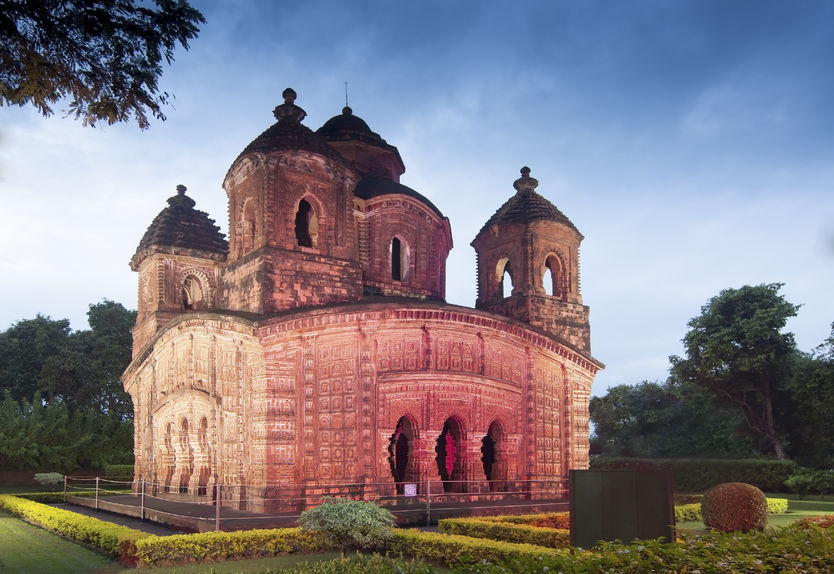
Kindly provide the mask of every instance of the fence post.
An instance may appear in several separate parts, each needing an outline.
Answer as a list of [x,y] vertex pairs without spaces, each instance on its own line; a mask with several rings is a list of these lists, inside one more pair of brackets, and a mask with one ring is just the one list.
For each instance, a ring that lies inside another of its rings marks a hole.
[[143,478],[141,481],[141,502],[140,504],[141,508],[140,513],[140,517],[143,521],[145,518],[145,481]]
[[68,476],[64,475],[64,486],[63,497],[65,504],[67,500],[67,492],[68,488],[67,483],[68,485],[67,477]]
[[429,526],[431,522],[430,517],[431,510],[430,509],[430,480],[428,476],[426,479],[426,525]]
[[99,482],[100,478],[96,475],[95,488],[95,509],[98,510],[99,494]]
[[215,484],[215,504],[216,508],[215,517],[215,531],[220,531],[220,504],[221,486],[219,482]]

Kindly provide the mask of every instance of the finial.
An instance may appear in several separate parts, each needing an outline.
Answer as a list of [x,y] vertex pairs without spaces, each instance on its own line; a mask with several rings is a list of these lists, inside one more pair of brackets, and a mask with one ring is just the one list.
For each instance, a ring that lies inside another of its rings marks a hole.
[[345,88],[345,108],[348,108],[349,110],[348,95],[348,90],[347,85],[348,87],[348,81],[346,81],[344,82]]
[[179,195],[184,195],[187,190],[187,187],[181,184],[176,185],[176,191],[177,191]]
[[300,123],[306,116],[306,112],[301,108],[295,105],[294,102],[297,96],[296,92],[291,88],[287,88],[281,93],[284,99],[284,103],[275,107],[273,112],[276,119],[280,122],[284,121],[290,123]]
[[343,115],[352,115],[352,108],[348,107],[350,106],[345,106],[342,111]]
[[513,185],[517,191],[535,191],[539,181],[534,178],[530,177],[530,168],[526,166],[523,166],[520,171],[522,177],[516,180]]

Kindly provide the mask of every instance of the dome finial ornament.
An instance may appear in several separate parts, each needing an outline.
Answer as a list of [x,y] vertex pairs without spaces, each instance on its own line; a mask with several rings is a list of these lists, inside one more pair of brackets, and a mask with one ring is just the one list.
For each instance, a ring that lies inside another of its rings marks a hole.
[[179,195],[184,195],[188,188],[184,185],[180,184],[176,186],[176,190]]
[[284,103],[275,107],[273,114],[279,122],[296,123],[300,123],[306,116],[306,112],[301,108],[295,105],[294,102],[297,97],[296,92],[291,88],[287,88],[281,93],[284,99]]
[[523,166],[520,171],[522,177],[516,180],[513,185],[516,190],[520,192],[523,191],[534,191],[539,183],[535,178],[530,177],[530,168],[526,166]]

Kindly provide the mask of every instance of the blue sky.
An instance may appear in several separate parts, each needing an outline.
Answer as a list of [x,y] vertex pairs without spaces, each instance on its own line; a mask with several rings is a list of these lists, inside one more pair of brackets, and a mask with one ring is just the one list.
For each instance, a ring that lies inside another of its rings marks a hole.
[[73,328],[86,328],[87,305],[108,298],[136,307],[136,278],[127,265],[145,229],[180,183],[225,232],[228,228],[223,176],[238,153],[274,120],[271,113],[285,87],[294,87],[312,130],[342,110],[346,80],[351,108],[401,153],[407,169],[401,181],[431,199],[451,221],[454,247],[448,262],[447,298],[452,304],[475,305],[475,256],[469,243],[485,221],[510,196],[521,166],[530,165],[540,193],[560,208],[582,232],[581,281],[584,301],[591,309],[593,355],[607,365],[593,387],[597,395],[612,385],[666,378],[669,354],[680,354],[687,321],[720,289],[758,283],[784,282],[783,295],[803,308],[788,325],[802,350],[810,350],[829,335],[834,312],[834,5],[827,1],[545,1],[539,2],[455,1],[193,1],[208,19],[197,39],[166,70],[159,87],[175,95],[167,120],[142,133],[135,125],[85,127],[58,114],[46,120],[28,108],[0,108],[0,329],[39,313],[71,320]]

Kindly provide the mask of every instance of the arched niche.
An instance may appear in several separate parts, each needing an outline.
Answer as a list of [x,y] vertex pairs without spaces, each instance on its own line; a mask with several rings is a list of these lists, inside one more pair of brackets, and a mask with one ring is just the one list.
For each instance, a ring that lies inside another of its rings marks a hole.
[[506,460],[504,460],[504,445],[505,433],[503,424],[498,420],[494,420],[489,426],[487,433],[482,439],[481,451],[482,455],[481,459],[485,477],[489,483],[490,491],[503,491],[506,478]]
[[398,421],[394,431],[390,438],[388,450],[389,454],[388,459],[398,494],[404,494],[404,483],[417,482],[416,467],[414,457],[414,447],[418,435],[416,423],[410,416],[402,416]]
[[464,473],[465,433],[462,421],[457,416],[452,416],[445,421],[435,447],[437,468],[442,481],[444,492],[465,492]]
[[547,294],[563,301],[567,299],[567,276],[564,265],[560,257],[555,254],[549,254],[545,260],[543,275],[543,288]]

